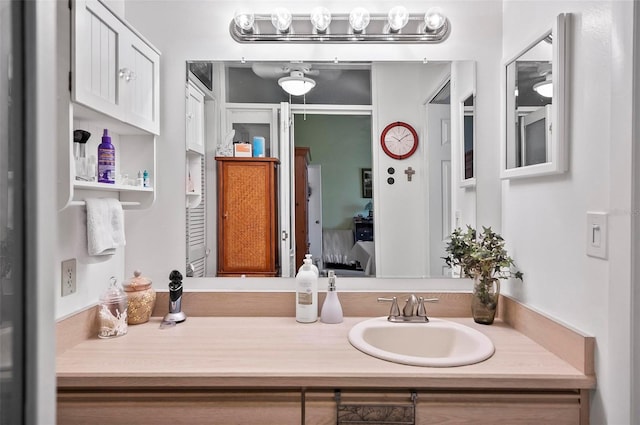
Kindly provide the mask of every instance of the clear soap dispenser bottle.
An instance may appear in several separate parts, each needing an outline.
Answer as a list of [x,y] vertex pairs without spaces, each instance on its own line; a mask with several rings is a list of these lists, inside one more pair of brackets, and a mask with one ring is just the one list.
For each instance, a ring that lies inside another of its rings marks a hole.
[[335,272],[332,270],[328,270],[328,286],[327,295],[322,307],[321,314],[321,322],[329,324],[335,324],[343,322],[343,311],[337,294],[335,280],[336,282]]
[[296,276],[296,321],[303,323],[311,323],[317,321],[318,317],[318,303],[317,298],[318,276],[314,270],[311,258],[305,258]]

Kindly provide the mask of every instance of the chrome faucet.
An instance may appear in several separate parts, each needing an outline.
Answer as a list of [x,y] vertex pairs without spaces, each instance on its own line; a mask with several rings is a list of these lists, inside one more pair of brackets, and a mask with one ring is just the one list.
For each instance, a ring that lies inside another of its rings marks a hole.
[[377,298],[378,302],[390,302],[392,303],[388,319],[391,322],[408,322],[427,323],[429,320],[426,313],[425,302],[438,302],[439,298],[429,298],[417,297],[412,293],[407,300],[401,315],[397,301],[397,297],[387,298]]

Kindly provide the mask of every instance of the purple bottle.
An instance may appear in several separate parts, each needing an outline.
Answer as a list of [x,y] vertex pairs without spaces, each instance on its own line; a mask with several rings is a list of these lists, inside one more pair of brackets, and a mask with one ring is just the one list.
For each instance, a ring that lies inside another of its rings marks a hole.
[[98,147],[98,182],[102,183],[115,184],[115,151],[114,147],[111,143],[111,138],[108,133],[108,129],[104,129],[103,135],[101,141],[101,143]]

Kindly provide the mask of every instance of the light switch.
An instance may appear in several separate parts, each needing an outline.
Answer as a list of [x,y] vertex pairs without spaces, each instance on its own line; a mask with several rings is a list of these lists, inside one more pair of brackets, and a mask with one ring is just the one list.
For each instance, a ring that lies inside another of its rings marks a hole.
[[598,258],[607,259],[607,241],[608,237],[607,226],[607,213],[597,212],[587,212],[587,255]]

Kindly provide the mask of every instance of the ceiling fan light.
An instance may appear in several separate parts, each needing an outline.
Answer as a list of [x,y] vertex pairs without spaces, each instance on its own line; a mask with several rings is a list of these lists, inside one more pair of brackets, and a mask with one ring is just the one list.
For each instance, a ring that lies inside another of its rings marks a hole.
[[236,11],[234,15],[234,21],[236,26],[242,31],[246,33],[248,32],[252,32],[255,19],[255,17],[253,13],[245,11]]
[[365,30],[368,25],[370,21],[370,15],[367,9],[360,7],[356,7],[350,12],[349,17],[349,22],[352,29],[355,33],[361,33]]
[[314,88],[316,84],[314,80],[310,78],[304,76],[301,71],[292,71],[290,76],[280,78],[277,83],[289,94],[293,96],[300,96],[304,95]]
[[310,20],[315,29],[319,33],[324,33],[328,28],[330,24],[332,19],[331,12],[325,7],[315,7],[311,12],[310,16]]
[[395,6],[389,10],[388,17],[388,23],[391,31],[396,32],[400,31],[408,22],[409,18],[409,14],[407,9],[403,6]]
[[429,32],[434,32],[438,30],[444,26],[446,18],[441,9],[437,7],[434,7],[427,10],[424,17],[425,25],[425,30]]
[[540,96],[548,98],[553,98],[553,83],[551,78],[548,75],[545,80],[534,84],[533,88]]
[[291,25],[292,20],[292,16],[291,12],[287,9],[282,7],[277,7],[271,15],[271,21],[273,26],[281,33],[287,33]]

